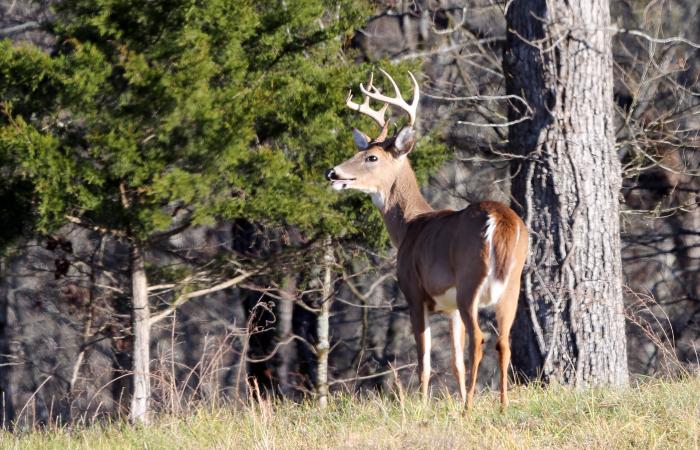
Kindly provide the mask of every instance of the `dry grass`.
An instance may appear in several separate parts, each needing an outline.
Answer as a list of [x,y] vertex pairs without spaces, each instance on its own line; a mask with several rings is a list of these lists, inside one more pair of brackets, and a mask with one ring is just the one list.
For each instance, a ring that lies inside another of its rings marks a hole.
[[519,387],[512,391],[512,405],[504,414],[500,413],[495,395],[482,392],[471,414],[462,414],[458,402],[452,397],[435,398],[427,407],[415,396],[393,395],[377,395],[362,399],[345,395],[332,397],[327,410],[320,413],[312,403],[296,404],[289,402],[253,404],[247,407],[210,410],[201,409],[188,415],[161,417],[150,427],[134,427],[122,422],[75,428],[53,427],[43,431],[0,434],[0,448],[83,448],[87,449],[128,448],[166,449],[175,448],[210,449],[227,448],[511,448],[644,448],[698,448],[700,440],[700,380],[690,378],[683,381],[669,382],[651,380],[634,387],[619,390],[605,389],[577,391],[556,387],[543,390],[535,387]]

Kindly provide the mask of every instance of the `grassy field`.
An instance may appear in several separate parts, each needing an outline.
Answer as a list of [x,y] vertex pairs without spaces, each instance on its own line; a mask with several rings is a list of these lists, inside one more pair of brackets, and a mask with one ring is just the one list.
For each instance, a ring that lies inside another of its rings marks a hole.
[[257,404],[249,407],[198,411],[183,417],[162,417],[149,427],[133,427],[123,423],[101,424],[83,428],[59,428],[14,434],[0,434],[0,448],[168,449],[173,448],[209,449],[270,448],[529,448],[574,448],[697,449],[700,444],[700,379],[690,379],[680,382],[650,381],[628,389],[575,391],[555,387],[544,390],[533,387],[517,387],[512,390],[510,407],[504,414],[499,411],[496,395],[487,392],[480,395],[473,411],[463,415],[456,400],[448,396],[434,398],[427,407],[414,395],[382,395],[361,399],[344,396],[333,397],[326,412],[319,412],[312,403],[294,404],[290,402]]

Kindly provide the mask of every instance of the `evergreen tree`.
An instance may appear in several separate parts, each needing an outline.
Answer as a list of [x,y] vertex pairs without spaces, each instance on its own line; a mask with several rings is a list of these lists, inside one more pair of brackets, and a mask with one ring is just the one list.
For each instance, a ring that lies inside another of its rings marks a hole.
[[[0,69],[3,79],[12,81],[2,87],[3,112],[0,124],[0,156],[26,190],[12,194],[17,205],[31,197],[38,230],[47,232],[69,221],[117,237],[129,245],[134,339],[132,419],[147,420],[149,395],[149,336],[151,323],[145,255],[148,246],[192,226],[236,217],[268,224],[296,227],[311,234],[356,237],[360,234],[382,243],[381,222],[367,203],[357,214],[359,197],[338,197],[329,192],[322,176],[326,168],[352,150],[351,125],[358,119],[343,106],[347,87],[361,82],[370,68],[354,66],[343,50],[350,32],[361,23],[363,6],[348,0],[337,2],[295,0],[275,1],[212,1],[78,0],[58,3],[50,30],[57,38],[52,56],[28,45],[1,44]],[[426,166],[439,160],[431,157],[439,147],[425,142],[422,159]]]

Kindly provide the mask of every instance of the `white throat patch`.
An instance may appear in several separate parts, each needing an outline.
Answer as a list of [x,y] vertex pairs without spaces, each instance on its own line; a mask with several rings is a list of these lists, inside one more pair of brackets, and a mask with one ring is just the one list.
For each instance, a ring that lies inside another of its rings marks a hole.
[[350,189],[354,189],[359,191],[370,195],[373,203],[376,206],[381,210],[383,209],[384,205],[384,198],[383,194],[379,191],[374,189],[368,188],[354,188],[351,186],[349,186]]
[[373,204],[381,210],[383,210],[384,206],[384,197],[382,193],[378,191],[376,191],[370,193],[372,200]]

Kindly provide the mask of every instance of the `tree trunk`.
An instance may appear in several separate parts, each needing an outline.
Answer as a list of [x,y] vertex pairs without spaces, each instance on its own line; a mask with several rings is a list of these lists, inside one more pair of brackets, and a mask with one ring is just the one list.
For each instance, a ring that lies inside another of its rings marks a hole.
[[143,249],[140,242],[134,242],[130,249],[130,259],[132,290],[132,325],[134,338],[133,351],[133,390],[130,411],[130,421],[147,424],[149,420],[150,382],[150,322],[150,313],[148,301],[147,282],[144,261]]
[[[8,430],[12,428],[12,422],[15,415],[12,392],[12,385],[11,368],[12,370],[11,357],[12,353],[10,340],[8,312],[9,314],[8,293],[0,286],[0,415],[0,430]],[[5,256],[0,256],[0,281],[2,281],[6,275],[6,263]]]
[[510,4],[506,16],[508,32],[504,63],[507,93],[524,97],[530,108],[514,101],[509,111],[510,121],[529,115],[529,119],[511,126],[509,130],[509,143],[512,153],[521,156],[514,163],[513,197],[531,234],[529,262],[524,274],[519,313],[513,332],[513,362],[515,369],[529,377],[537,376],[569,385],[626,385],[628,377],[622,292],[619,227],[619,193],[621,185],[621,171],[614,143],[613,114],[613,80],[610,21],[608,0],[516,0]]
[[[276,341],[278,344],[284,342],[291,337],[293,332],[292,328],[294,304],[296,296],[297,281],[295,276],[285,276],[276,310],[277,324],[275,328],[276,336]],[[291,341],[281,346],[277,352],[276,359],[276,365],[277,391],[282,396],[287,396],[290,390],[289,377],[292,360],[292,348]]]
[[319,406],[322,410],[327,407],[328,385],[328,354],[330,349],[329,336],[329,326],[330,308],[332,300],[332,266],[334,262],[334,254],[331,240],[329,236],[325,242],[324,265],[324,276],[320,309],[317,320],[317,340],[316,351],[318,364],[317,375],[316,389],[318,397]]

